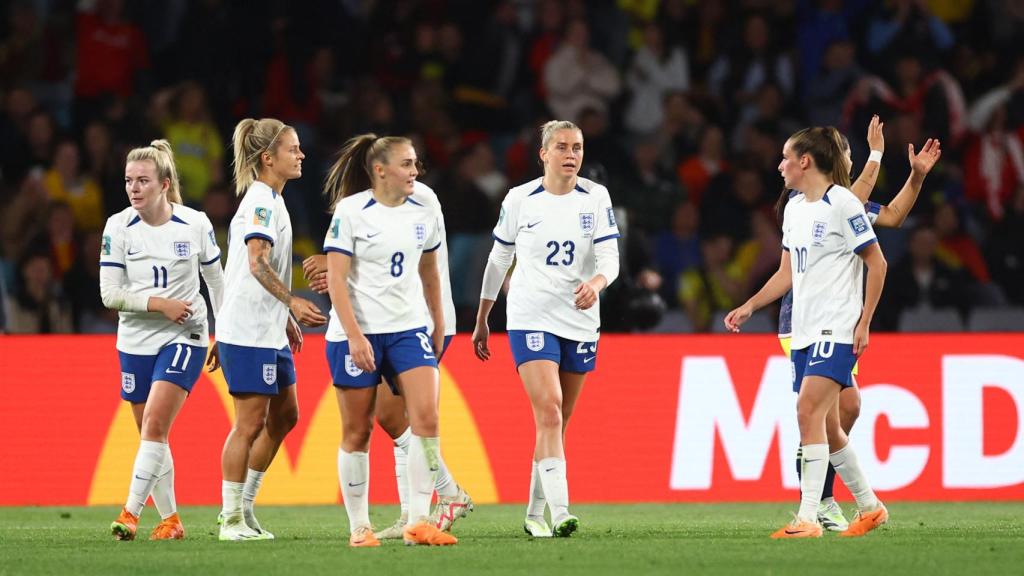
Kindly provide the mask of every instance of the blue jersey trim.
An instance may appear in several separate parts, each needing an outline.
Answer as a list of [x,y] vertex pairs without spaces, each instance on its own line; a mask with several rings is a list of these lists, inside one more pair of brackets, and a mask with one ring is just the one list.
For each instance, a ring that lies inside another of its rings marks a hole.
[[791,199],[800,194],[800,192],[794,189],[790,189],[789,191],[788,198]]
[[500,238],[494,234],[492,232],[492,236],[494,240],[504,245],[509,246],[513,246],[516,244],[513,242],[508,242]]
[[253,238],[258,238],[263,239],[269,242],[273,246],[275,241],[269,236],[265,234],[259,233],[250,233],[249,235],[245,236],[244,241],[246,243]]
[[619,238],[620,234],[616,233],[598,238],[593,241],[594,244],[596,244],[607,240]]
[[338,252],[346,255],[352,258],[353,253],[347,250],[341,248],[335,247],[326,247],[325,245],[324,250],[326,253],[333,252]]
[[169,219],[173,222],[176,222],[184,224],[189,224],[183,220],[176,215],[172,214],[171,219]]
[[854,249],[854,252],[858,254],[863,250],[870,245],[878,242],[877,238],[873,238],[866,241]]
[[423,207],[423,204],[420,203],[416,201],[410,197],[407,197],[406,202],[414,204],[418,206]]
[[784,243],[782,244],[781,245],[782,249],[788,252],[790,250]]
[[441,245],[441,242],[438,242],[438,244],[432,248],[424,249],[423,252],[433,252],[439,249]]
[[542,192],[545,190],[542,184],[537,189],[530,193],[529,196],[531,196]]
[[577,183],[574,188],[577,192],[578,191],[582,193],[589,194],[589,191],[588,191],[584,189]]
[[376,204],[376,200],[375,199],[371,197],[368,202],[364,205],[363,210],[364,210]]
[[866,212],[872,213],[876,215],[880,214],[881,205],[875,202],[870,201],[865,204]]
[[125,227],[130,227],[140,222],[141,220],[141,216],[137,215],[129,222],[129,224]]
[[101,267],[104,266],[116,267],[124,269],[126,269],[126,268],[125,264],[121,263],[113,262],[102,262],[102,261],[99,263]]
[[206,262],[201,262],[202,265],[208,265],[212,264],[216,262],[220,259],[221,255],[219,252],[215,257],[210,260]]

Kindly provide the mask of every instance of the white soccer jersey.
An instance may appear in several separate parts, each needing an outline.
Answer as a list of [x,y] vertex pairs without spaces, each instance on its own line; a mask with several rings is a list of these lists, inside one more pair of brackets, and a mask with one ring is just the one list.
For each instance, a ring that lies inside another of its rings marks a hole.
[[783,247],[790,252],[793,284],[792,333],[792,350],[799,350],[822,340],[852,345],[854,331],[863,307],[863,263],[857,254],[877,240],[864,206],[850,190],[833,184],[820,201],[808,202],[804,194],[792,198],[785,209],[783,227]]
[[292,228],[289,215],[283,197],[258,180],[248,188],[230,224],[228,256],[225,275],[225,297],[217,322],[216,340],[230,344],[254,347],[280,349],[288,345],[286,330],[289,311],[287,306],[265,289],[250,272],[247,241],[253,238],[261,238],[272,243],[269,261],[271,266],[284,285],[290,289],[292,274]]
[[596,273],[595,244],[616,239],[619,235],[608,190],[604,186],[580,177],[575,189],[564,195],[553,195],[543,188],[540,177],[510,190],[503,202],[498,222],[493,231],[495,240],[506,245],[515,245],[516,262],[510,283],[507,311],[507,329],[544,331],[574,341],[594,341],[599,338],[600,322],[599,301],[586,311],[576,309],[574,291],[579,284],[592,278]]
[[[410,197],[401,205],[391,208],[375,201],[371,191],[367,190],[347,197],[338,202],[324,244],[324,252],[337,251],[352,257],[347,284],[355,317],[364,334],[394,333],[424,327],[427,323],[425,301],[418,269],[422,252],[440,249],[441,241],[435,210]],[[332,306],[326,340],[336,342],[348,339],[336,313]]]
[[[445,223],[441,205],[435,192],[427,185],[417,181],[415,184],[412,199],[435,211],[441,244],[437,251],[437,258],[439,273],[441,281],[443,312],[445,323],[445,335],[454,335],[456,331],[456,312],[452,295],[449,267]],[[433,333],[433,318],[426,311],[428,333]]]
[[131,206],[108,218],[102,237],[100,265],[124,268],[127,278],[127,289],[136,294],[189,301],[194,314],[182,325],[176,324],[157,312],[119,312],[117,350],[131,354],[152,355],[168,344],[179,343],[201,346],[208,346],[207,306],[200,292],[200,265],[216,262],[220,255],[211,223],[205,213],[177,204],[172,204],[172,218],[157,228],[146,224]]

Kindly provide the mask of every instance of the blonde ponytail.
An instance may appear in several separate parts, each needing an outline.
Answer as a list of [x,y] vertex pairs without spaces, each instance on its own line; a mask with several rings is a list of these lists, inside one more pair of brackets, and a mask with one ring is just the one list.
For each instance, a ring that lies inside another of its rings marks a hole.
[[292,128],[279,120],[271,118],[258,119],[247,118],[242,120],[237,124],[232,136],[233,158],[233,175],[236,195],[242,195],[258,177],[261,164],[260,157],[262,153],[267,152],[274,154],[281,135],[284,131]]

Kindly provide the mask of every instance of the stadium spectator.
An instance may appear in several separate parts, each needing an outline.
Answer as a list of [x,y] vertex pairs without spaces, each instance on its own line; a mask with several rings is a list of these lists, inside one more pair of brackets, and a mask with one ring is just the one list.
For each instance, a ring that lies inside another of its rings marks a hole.
[[43,175],[43,183],[52,201],[67,203],[74,215],[73,222],[77,229],[84,231],[93,231],[101,229],[103,224],[103,197],[98,183],[87,173],[82,173],[79,146],[72,140],[63,140],[56,147],[52,168]]
[[899,316],[902,311],[914,308],[921,309],[954,308],[963,315],[968,306],[967,279],[966,275],[947,266],[937,257],[938,237],[932,226],[919,226],[910,234],[908,254],[891,269],[888,275],[885,293],[879,312],[880,328],[887,330],[897,330],[899,326]]
[[9,302],[7,324],[7,331],[14,334],[46,334],[71,333],[74,329],[71,307],[61,293],[59,283],[54,280],[53,269],[48,253],[41,251],[33,251],[24,256],[18,266],[18,281],[13,297]]
[[631,133],[641,135],[651,134],[661,125],[664,116],[663,105],[665,95],[671,91],[687,91],[690,86],[689,64],[686,54],[681,46],[667,46],[660,27],[652,22],[643,27],[643,45],[636,53],[632,64],[626,75],[626,83],[631,96],[624,120],[626,127]]
[[223,182],[222,164],[224,145],[216,126],[213,122],[206,104],[204,90],[198,83],[189,82],[181,87],[176,97],[174,118],[164,127],[165,138],[172,144],[182,188],[182,197],[185,203],[192,207],[200,206],[210,186]]
[[620,74],[601,53],[592,48],[588,25],[582,20],[573,20],[568,23],[562,43],[545,64],[544,73],[547,106],[554,116],[576,122],[583,109],[591,107],[607,111],[611,100],[619,94],[621,87]]

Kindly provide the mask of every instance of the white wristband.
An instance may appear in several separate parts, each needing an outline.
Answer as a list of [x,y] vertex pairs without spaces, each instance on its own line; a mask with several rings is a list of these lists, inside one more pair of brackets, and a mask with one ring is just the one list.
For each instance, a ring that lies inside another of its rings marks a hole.
[[884,152],[877,150],[872,150],[869,155],[868,162],[873,162],[880,163]]

